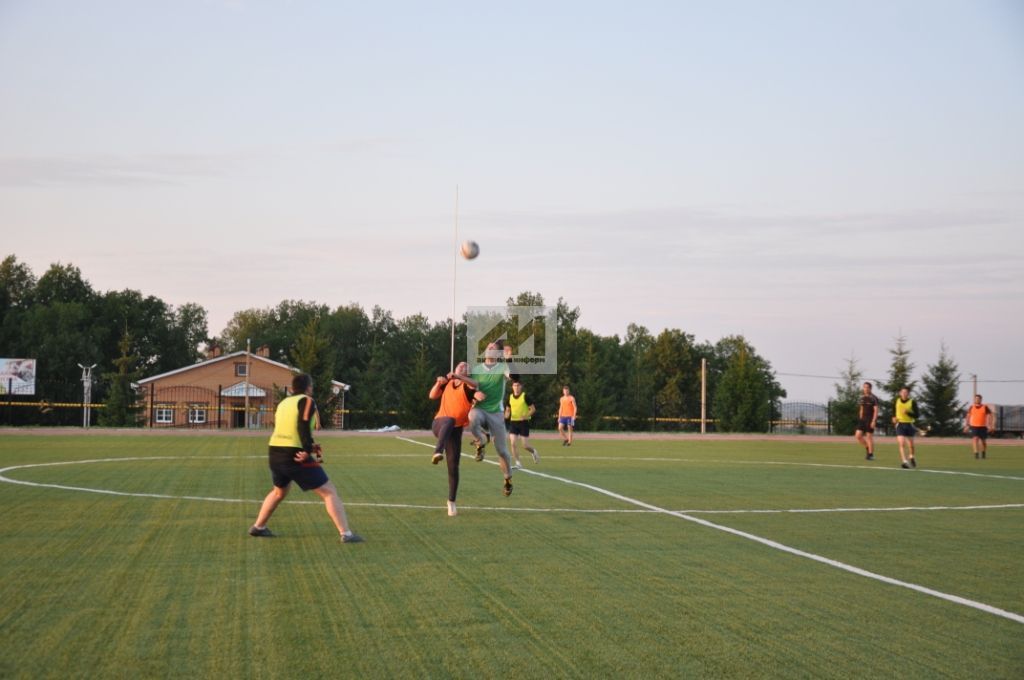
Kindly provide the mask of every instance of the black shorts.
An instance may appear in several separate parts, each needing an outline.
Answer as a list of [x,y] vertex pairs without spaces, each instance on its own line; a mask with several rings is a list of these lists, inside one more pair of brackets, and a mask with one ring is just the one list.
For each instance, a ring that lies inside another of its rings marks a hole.
[[291,447],[273,447],[269,447],[269,465],[272,477],[272,482],[275,487],[284,488],[294,481],[303,491],[313,490],[319,488],[328,482],[329,478],[319,463],[311,462],[298,463],[294,461],[294,455],[303,449]]
[[874,428],[871,424],[871,420],[859,420],[856,429],[862,432],[867,433],[874,433]]
[[988,428],[984,426],[982,427],[972,427],[970,428],[972,436],[983,440],[987,440],[988,434]]
[[524,420],[520,421],[513,421],[515,420],[509,422],[508,429],[508,435],[515,435],[523,437],[530,437],[529,421]]
[[914,437],[916,433],[915,427],[910,423],[897,423],[895,430],[896,436],[910,437]]

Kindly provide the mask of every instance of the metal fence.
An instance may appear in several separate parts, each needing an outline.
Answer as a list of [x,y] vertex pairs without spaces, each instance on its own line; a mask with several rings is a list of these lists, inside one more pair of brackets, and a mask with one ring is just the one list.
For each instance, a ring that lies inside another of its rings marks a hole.
[[[195,386],[181,386],[157,396],[143,392],[139,396],[138,427],[151,428],[210,429],[262,429],[271,427],[276,398],[249,404],[248,410],[241,398],[224,396],[222,387],[216,390]],[[81,381],[37,383],[35,395],[0,393],[0,424],[8,426],[75,426],[98,425],[100,412],[106,407],[103,403],[83,403]],[[836,434],[833,403],[797,402],[777,402],[773,407],[768,432],[782,434]],[[603,415],[598,423],[580,421],[580,430],[698,432],[716,432],[716,422],[710,412],[704,421],[696,414],[690,417],[634,416]],[[429,423],[402,423],[400,412],[395,410],[374,411],[357,408],[335,409],[322,427],[330,429],[377,428],[383,423],[416,429],[429,427]],[[1024,437],[1024,405],[993,405],[996,425],[993,435]],[[876,433],[884,435],[892,433],[888,417],[879,417]],[[541,430],[548,420],[536,416],[535,425]]]

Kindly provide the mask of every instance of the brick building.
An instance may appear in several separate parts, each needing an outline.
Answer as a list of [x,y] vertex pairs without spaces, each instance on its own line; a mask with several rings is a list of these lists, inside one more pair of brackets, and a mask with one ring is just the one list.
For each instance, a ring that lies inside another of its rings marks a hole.
[[[138,381],[146,426],[155,427],[244,428],[258,428],[272,427],[277,404],[286,394],[286,390],[298,369],[270,359],[268,347],[262,346],[255,353],[244,351],[221,355],[219,348],[212,349],[207,360]],[[343,398],[350,386],[338,381],[332,381],[335,393]]]

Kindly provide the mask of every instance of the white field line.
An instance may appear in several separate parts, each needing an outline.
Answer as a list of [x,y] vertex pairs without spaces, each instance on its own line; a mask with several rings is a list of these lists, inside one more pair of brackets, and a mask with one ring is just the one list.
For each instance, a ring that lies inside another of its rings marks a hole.
[[[135,457],[95,459],[17,465],[0,469],[0,482],[40,488],[48,488],[118,496],[178,500],[190,500],[229,503],[261,503],[262,499],[244,499],[202,496],[188,496],[139,492],[126,492],[106,489],[27,481],[9,478],[3,474],[11,470],[97,463],[114,463],[128,461],[191,460],[186,456],[147,456]],[[873,507],[734,509],[679,509],[671,512],[706,515],[723,514],[820,514],[824,513],[991,510],[1024,508],[1024,504],[992,504],[988,505]],[[609,508],[604,509],[463,506],[467,509],[486,511],[521,513],[634,514],[657,513],[663,510]],[[361,507],[373,507],[435,510],[435,505],[346,501],[346,505]],[[754,461],[721,461],[669,458],[647,458],[642,460],[665,462],[734,462],[748,464],[759,464]],[[764,462],[763,464],[797,465],[863,469],[876,469],[864,466]],[[365,454],[366,458],[422,458],[415,454]],[[195,460],[225,459],[264,459],[263,455],[244,456],[206,456]],[[627,458],[560,457],[558,459],[591,460],[635,460]],[[289,498],[288,503],[319,505],[319,500],[307,501]],[[403,441],[432,448],[430,444],[402,437],[395,438]],[[524,468],[522,473],[543,475]]]
[[[521,472],[589,490],[644,509],[650,512],[665,514],[753,541],[783,552],[815,561],[858,575],[885,583],[905,588],[1024,624],[1024,616],[965,598],[871,572],[845,563],[801,550],[765,538],[692,516],[693,512],[673,511],[622,495],[603,488],[534,470],[522,469]],[[0,468],[0,481],[33,487],[54,488],[110,495],[182,500],[193,500],[234,503],[256,503],[261,501],[210,497],[124,492],[54,484],[48,484],[11,479],[3,474],[11,470],[41,467],[108,462],[165,460],[180,460],[188,457],[162,457],[156,456],[100,459],[19,465]],[[416,508],[434,509],[434,506],[418,506],[402,504],[362,504],[350,503],[350,505],[371,505],[375,507]],[[432,445],[401,437],[395,437],[403,441],[429,447]],[[300,503],[319,504],[319,501],[296,501]],[[209,458],[231,459],[230,455]]]
[[[753,541],[774,549],[821,563],[851,573],[892,585],[905,588],[950,602],[972,608],[1019,623],[1024,624],[1024,616],[983,603],[886,576],[796,548],[746,532],[708,521],[682,512],[669,510],[592,485],[537,471],[523,469],[529,474],[590,490],[617,500],[656,512],[672,516],[710,528]],[[414,440],[398,437],[404,441],[431,446]]]

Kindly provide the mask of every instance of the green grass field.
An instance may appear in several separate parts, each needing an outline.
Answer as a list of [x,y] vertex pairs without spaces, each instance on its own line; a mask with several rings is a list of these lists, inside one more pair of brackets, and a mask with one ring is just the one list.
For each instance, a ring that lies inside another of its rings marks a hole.
[[[326,469],[342,494],[353,526],[368,542],[342,546],[317,497],[294,490],[270,523],[277,537],[253,540],[246,533],[269,486],[264,437],[24,435],[7,431],[0,440],[0,575],[0,677],[349,677],[414,678],[777,677],[1022,678],[1024,666],[1024,446],[992,446],[988,461],[974,461],[968,446],[919,445],[920,470],[898,470],[894,443],[883,442],[872,464],[851,441],[580,440],[570,449],[539,439],[542,463],[516,475],[514,495],[505,499],[492,447],[485,463],[463,458],[458,518],[447,518],[445,465],[429,465],[430,448],[392,437],[326,437]],[[828,564],[784,547],[834,561]]]

